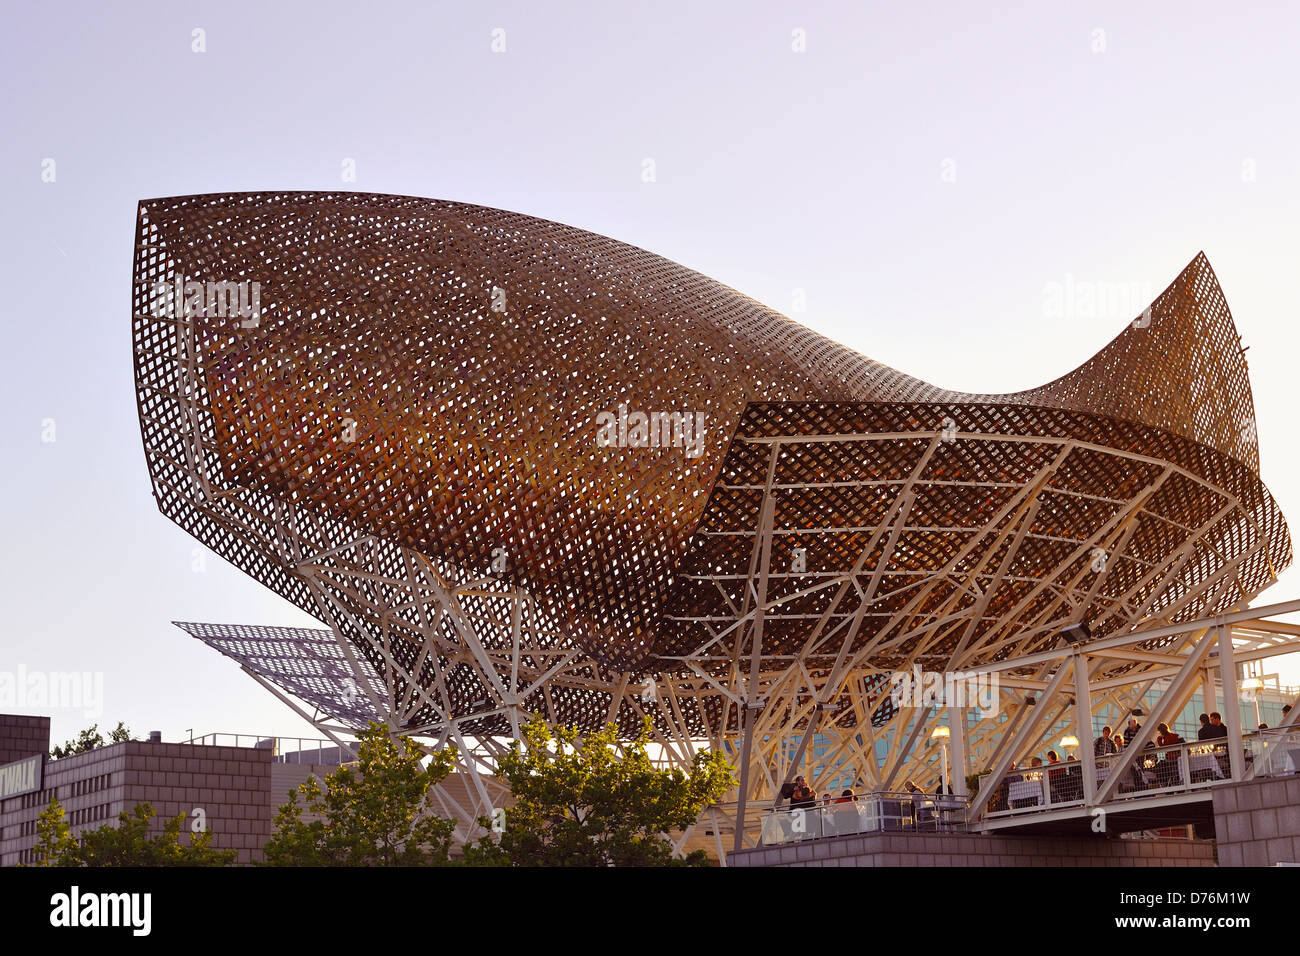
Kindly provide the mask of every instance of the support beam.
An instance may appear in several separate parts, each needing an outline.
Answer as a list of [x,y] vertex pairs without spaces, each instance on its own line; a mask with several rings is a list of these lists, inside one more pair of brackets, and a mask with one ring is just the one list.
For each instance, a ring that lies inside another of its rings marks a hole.
[[959,796],[966,796],[968,791],[966,779],[970,771],[967,750],[967,737],[965,708],[950,703],[948,710],[948,724],[950,732],[950,743],[952,760],[953,794]]
[[773,796],[773,809],[776,809],[780,799],[781,790],[793,780],[801,763],[807,747],[810,741],[820,726],[824,711],[824,705],[819,703],[814,706],[813,714],[805,731],[801,738],[782,782],[781,786]]
[[[1147,734],[1151,732],[1151,724],[1171,721],[1183,703],[1198,670],[1214,643],[1215,632],[1212,628],[1206,630],[1192,648],[1180,673],[1174,678],[1147,720]],[[1098,787],[1097,798],[1098,805],[1110,799],[1121,780],[1125,779],[1131,767],[1143,751],[1142,741],[1126,742],[1125,748],[1116,765],[1112,766],[1106,781]]]
[[[1031,708],[1026,708],[1026,717],[1015,734],[1010,744],[992,769],[991,781],[995,782],[1003,780],[1014,757],[1026,744],[1031,734],[1035,733],[1044,720],[1043,714],[1047,710],[1046,703],[1059,693],[1065,682],[1066,677],[1070,672],[1070,668],[1064,665],[1058,667],[1046,691],[1038,698],[1038,704]],[[979,819],[986,809],[994,788],[990,786],[982,788],[970,808],[968,820],[973,822]]]
[[768,468],[767,481],[758,530],[759,561],[755,595],[751,661],[746,689],[745,732],[742,748],[741,769],[734,850],[741,851],[746,816],[754,727],[757,716],[755,712],[764,709],[759,697],[759,683],[764,615],[766,608],[768,578],[770,567],[772,530],[774,525],[775,497],[772,491],[777,462],[781,452],[780,442],[772,444]]
[[1082,765],[1085,806],[1091,807],[1096,796],[1096,757],[1092,732],[1092,713],[1086,657],[1083,653],[1076,653],[1071,664],[1074,675],[1076,732],[1081,750],[1080,761]]
[[1221,623],[1216,629],[1218,640],[1220,666],[1224,703],[1221,713],[1228,728],[1228,743],[1231,774],[1232,779],[1238,781],[1245,779],[1245,768],[1241,732],[1239,689],[1233,652],[1231,629]]

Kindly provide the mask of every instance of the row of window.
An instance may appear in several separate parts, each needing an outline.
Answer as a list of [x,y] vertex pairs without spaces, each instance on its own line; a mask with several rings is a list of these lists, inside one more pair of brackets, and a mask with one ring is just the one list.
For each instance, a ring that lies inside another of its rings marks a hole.
[[112,773],[106,773],[49,789],[45,789],[20,796],[4,802],[3,811],[7,812],[18,809],[45,808],[53,798],[65,799],[97,792],[109,788],[112,784]]
[[[109,818],[110,804],[106,803],[74,811],[67,814],[67,821],[70,826],[78,826],[97,822]],[[19,824],[15,827],[5,828],[0,828],[0,839],[19,837],[31,837],[37,834],[38,821],[34,819]]]
[[[109,815],[110,804],[106,803],[75,811],[68,814],[68,822],[71,827],[95,822],[106,819]],[[33,823],[33,833],[35,832]]]
[[77,796],[95,792],[108,788],[111,784],[111,774],[106,773],[75,782],[69,785],[70,791],[67,796]]

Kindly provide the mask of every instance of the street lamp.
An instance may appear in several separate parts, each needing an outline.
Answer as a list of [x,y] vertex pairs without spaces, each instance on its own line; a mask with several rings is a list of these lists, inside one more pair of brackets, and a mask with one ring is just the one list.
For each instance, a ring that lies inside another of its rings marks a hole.
[[1259,691],[1263,689],[1265,683],[1258,677],[1250,677],[1242,681],[1241,686],[1242,690],[1248,692],[1254,701],[1256,719],[1255,724],[1257,729],[1261,721],[1259,699]]
[[1079,747],[1079,742],[1076,736],[1068,735],[1062,738],[1060,742],[1060,746],[1068,751],[1068,755],[1072,760],[1074,757],[1074,750]]
[[950,736],[949,726],[939,724],[932,732],[931,739],[939,741],[941,745],[942,757],[942,768],[941,795],[946,795],[949,789],[948,778],[948,748]]

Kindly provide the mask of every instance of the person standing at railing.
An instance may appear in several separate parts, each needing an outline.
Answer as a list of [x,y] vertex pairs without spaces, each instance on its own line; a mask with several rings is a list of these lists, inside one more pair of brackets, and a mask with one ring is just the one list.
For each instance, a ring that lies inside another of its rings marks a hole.
[[1209,739],[1213,737],[1209,714],[1203,713],[1199,715],[1200,727],[1197,734],[1198,741]]
[[1096,757],[1103,757],[1115,754],[1118,750],[1115,740],[1112,737],[1112,728],[1108,725],[1103,727],[1101,735],[1094,742],[1094,752]]
[[[1217,741],[1228,738],[1228,728],[1222,722],[1222,718],[1220,712],[1211,712],[1209,716],[1209,725],[1204,739]],[[1231,773],[1230,759],[1226,745],[1222,744],[1216,744],[1214,753],[1223,777],[1230,777]]]
[[1127,725],[1124,731],[1124,738],[1130,745],[1136,742],[1139,738],[1141,727],[1135,716],[1130,715]]
[[1156,740],[1157,747],[1163,747],[1172,746],[1185,743],[1184,739],[1179,735],[1172,731],[1167,723],[1160,723],[1158,726],[1158,734]]
[[790,809],[807,808],[813,808],[816,804],[816,794],[808,785],[806,779],[802,774],[795,778],[795,784],[790,797]]
[[[1181,777],[1179,771],[1179,751],[1167,751],[1158,766],[1157,777],[1161,786],[1169,786],[1181,783]],[[1171,730],[1167,723],[1161,723],[1157,726],[1159,731],[1156,741],[1157,747],[1172,747],[1186,743],[1183,738]]]

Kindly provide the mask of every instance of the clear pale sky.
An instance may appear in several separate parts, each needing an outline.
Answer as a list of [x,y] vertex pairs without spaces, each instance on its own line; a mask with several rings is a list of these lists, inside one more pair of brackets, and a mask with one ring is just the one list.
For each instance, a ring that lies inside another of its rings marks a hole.
[[[0,39],[0,189],[5,316],[0,321],[0,508],[2,512],[0,670],[102,672],[103,725],[162,730],[166,739],[213,731],[313,736],[312,729],[224,658],[171,626],[170,620],[312,625],[310,618],[210,553],[195,572],[195,543],[154,509],[134,406],[130,342],[131,259],[135,210],[140,198],[221,191],[293,189],[389,192],[485,204],[567,223],[649,249],[713,277],[872,357],[943,387],[979,393],[1027,389],[1072,369],[1116,335],[1144,304],[1099,314],[1053,307],[1051,284],[1090,283],[1096,292],[1161,291],[1202,248],[1216,271],[1246,345],[1258,417],[1263,478],[1293,522],[1300,516],[1300,462],[1295,425],[1300,197],[1300,8],[1276,4],[1154,3],[822,4],[740,3],[78,3],[11,6]],[[1300,598],[1300,573],[1290,570],[1257,604]],[[56,742],[89,723],[78,711],[53,712]],[[493,53],[493,30],[504,30],[505,52]],[[356,182],[341,180],[346,159],[355,161]],[[643,182],[644,160],[654,160],[655,182]]]

